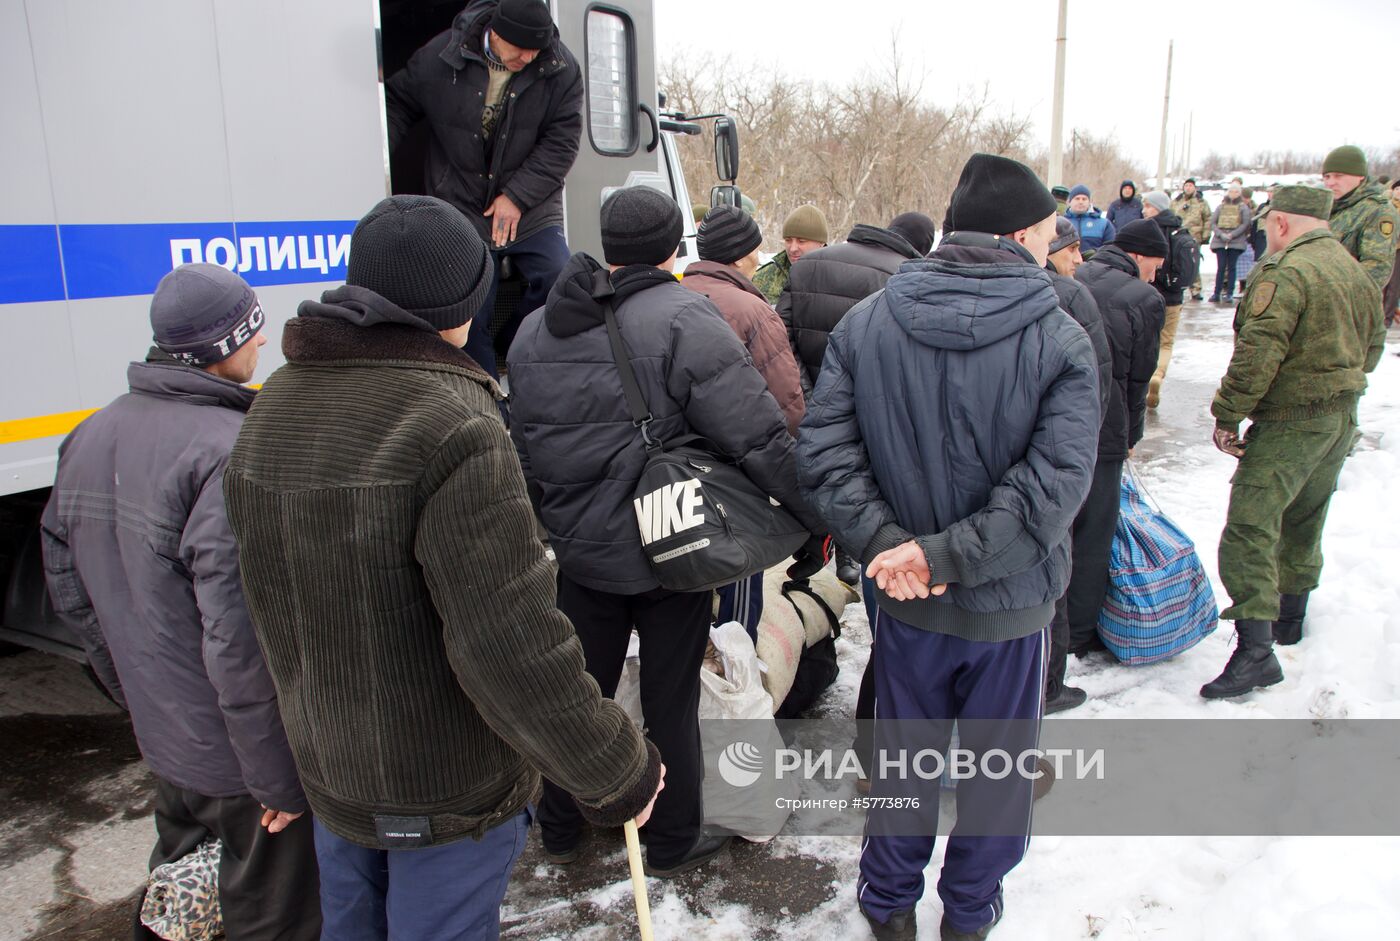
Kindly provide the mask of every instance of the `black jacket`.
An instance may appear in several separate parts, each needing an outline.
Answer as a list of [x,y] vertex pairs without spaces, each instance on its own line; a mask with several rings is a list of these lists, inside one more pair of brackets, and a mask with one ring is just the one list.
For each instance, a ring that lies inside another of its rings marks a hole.
[[1160,336],[1165,317],[1163,297],[1150,285],[1140,280],[1138,265],[1116,245],[1110,244],[1100,249],[1093,258],[1079,268],[1075,278],[1091,292],[1100,311],[1114,356],[1115,387],[1099,438],[1099,457],[1105,460],[1123,460],[1144,434],[1147,389],[1157,366]]
[[1176,306],[1182,304],[1185,292],[1193,282],[1198,272],[1199,260],[1196,242],[1188,230],[1184,228],[1180,216],[1170,210],[1158,214],[1154,218],[1168,242],[1170,249],[1152,284],[1161,294],[1166,306]]
[[628,266],[611,275],[588,255],[575,254],[565,266],[545,305],[524,320],[508,354],[512,406],[511,430],[536,510],[548,534],[560,567],[571,579],[594,589],[632,595],[659,587],[643,551],[632,501],[646,459],[644,443],[628,409],[604,321],[604,299],[613,298],[619,328],[653,420],[650,433],[664,441],[689,433],[701,434],[741,464],[750,479],[815,531],[825,531],[799,495],[794,443],[778,405],[738,337],[707,297],[683,287],[672,275],[651,266]]
[[293,813],[307,808],[279,711],[277,698],[245,598],[238,549],[225,507],[223,481],[231,450],[254,396],[253,390],[174,362],[154,350],[150,361],[129,366],[130,391],[78,426],[61,445],[56,482],[41,524],[47,580],[56,610],[82,636],[95,672],[115,698],[129,709],[142,756],[157,775],[174,785],[211,797],[250,795],[266,806]]
[[944,243],[926,260],[907,262],[882,291],[854,307],[831,334],[827,355],[798,438],[802,486],[841,544],[859,552],[863,561],[917,536],[936,581],[950,584],[944,596],[900,603],[878,592],[878,604],[905,623],[978,641],[1011,640],[1043,629],[1069,580],[1069,529],[1090,487],[1099,416],[1097,363],[1086,332],[1061,309],[1048,274],[1021,252]]
[[789,282],[776,304],[778,312],[788,330],[807,388],[814,384],[820,371],[830,333],[855,303],[880,290],[905,261],[921,256],[903,237],[889,230],[866,225],[856,225],[845,242],[823,248],[806,255],[792,266]]
[[1047,265],[1046,269],[1050,276],[1062,309],[1069,313],[1084,329],[1091,343],[1099,369],[1099,401],[1101,414],[1107,414],[1113,382],[1113,353],[1106,334],[1102,317],[1092,295],[1085,287],[1073,279],[1062,276]]
[[516,238],[520,241],[548,226],[562,224],[562,184],[577,155],[582,127],[583,80],[577,60],[558,38],[527,67],[512,77],[506,91],[505,108],[489,141],[482,138],[482,115],[489,74],[482,51],[483,35],[498,0],[476,0],[454,19],[453,26],[417,50],[403,69],[388,78],[385,89],[390,148],[395,148],[415,122],[426,118],[432,130],[424,171],[426,193],[455,205],[489,241],[491,220],[481,214],[503,192],[523,211]]

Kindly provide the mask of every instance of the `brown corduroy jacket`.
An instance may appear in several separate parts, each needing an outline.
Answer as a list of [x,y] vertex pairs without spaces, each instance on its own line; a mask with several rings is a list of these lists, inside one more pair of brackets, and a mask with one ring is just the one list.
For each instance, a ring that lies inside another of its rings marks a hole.
[[510,819],[538,794],[541,771],[574,795],[587,818],[615,826],[640,813],[656,789],[660,758],[616,704],[600,696],[570,622],[555,607],[555,573],[538,540],[522,473],[497,409],[494,383],[465,355],[411,316],[366,290],[341,287],[288,323],[282,340],[287,363],[269,378],[243,426],[224,478],[229,516],[239,540],[247,598],[279,697],[287,733],[311,808],[326,827],[341,837],[367,847],[410,848],[476,836]]

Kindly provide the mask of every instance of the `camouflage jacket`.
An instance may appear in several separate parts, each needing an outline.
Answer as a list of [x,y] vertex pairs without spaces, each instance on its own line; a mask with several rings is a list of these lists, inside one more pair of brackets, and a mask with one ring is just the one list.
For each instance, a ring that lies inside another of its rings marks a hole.
[[1400,233],[1400,216],[1380,185],[1367,180],[1333,206],[1329,227],[1350,254],[1359,261],[1378,289],[1383,289],[1391,277]]
[[771,260],[757,269],[752,280],[753,285],[761,291],[770,304],[775,304],[789,281],[792,265],[785,250],[774,256]]
[[1259,421],[1299,420],[1351,409],[1367,385],[1365,375],[1375,368],[1382,354],[1385,334],[1378,290],[1331,233],[1321,229],[1302,235],[1282,251],[1269,256],[1254,269],[1235,315],[1235,350],[1211,409],[1219,425],[1234,428],[1246,417]]
[[1211,211],[1205,201],[1199,194],[1189,198],[1183,193],[1173,200],[1171,208],[1182,220],[1183,225],[1199,245],[1209,240]]

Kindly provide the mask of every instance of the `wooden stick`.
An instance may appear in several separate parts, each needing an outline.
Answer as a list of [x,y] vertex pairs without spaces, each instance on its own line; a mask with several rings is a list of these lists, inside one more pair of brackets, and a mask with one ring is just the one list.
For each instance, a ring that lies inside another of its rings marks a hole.
[[634,820],[629,820],[624,824],[629,866],[631,874],[640,932],[641,941],[653,941],[653,937],[648,895],[642,861],[638,829]]

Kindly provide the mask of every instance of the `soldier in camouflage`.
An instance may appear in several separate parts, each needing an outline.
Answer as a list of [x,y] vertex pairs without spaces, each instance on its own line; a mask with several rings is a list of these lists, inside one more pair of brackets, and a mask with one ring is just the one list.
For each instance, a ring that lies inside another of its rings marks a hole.
[[[1170,210],[1181,218],[1183,225],[1197,243],[1199,257],[1199,246],[1203,245],[1209,240],[1211,228],[1210,224],[1211,210],[1198,190],[1194,179],[1189,178],[1184,182],[1183,192],[1172,201]],[[1202,289],[1198,264],[1196,274],[1191,287],[1192,300],[1202,300]]]
[[1323,182],[1335,198],[1329,227],[1350,254],[1357,259],[1378,289],[1383,291],[1393,272],[1400,229],[1400,217],[1383,187],[1370,179],[1366,157],[1359,148],[1347,144],[1328,153],[1323,165]]
[[[1277,190],[1265,221],[1269,254],[1254,272],[1235,316],[1235,352],[1212,405],[1217,448],[1241,460],[1232,480],[1230,505],[1219,549],[1219,574],[1233,604],[1220,615],[1236,622],[1237,646],[1222,675],[1200,690],[1209,699],[1233,697],[1282,681],[1282,670],[1272,650],[1273,643],[1293,644],[1300,640],[1308,593],[1318,584],[1322,567],[1321,536],[1330,499],[1346,456],[1357,434],[1357,404],[1383,351],[1384,335],[1378,288],[1326,227],[1333,208],[1327,190],[1291,185]],[[1247,416],[1252,422],[1242,442],[1238,426]]]
[[817,207],[809,204],[794,210],[785,220],[782,232],[785,250],[774,257],[755,272],[752,282],[764,295],[770,304],[775,304],[790,279],[791,266],[805,254],[826,246],[830,242],[826,218]]

